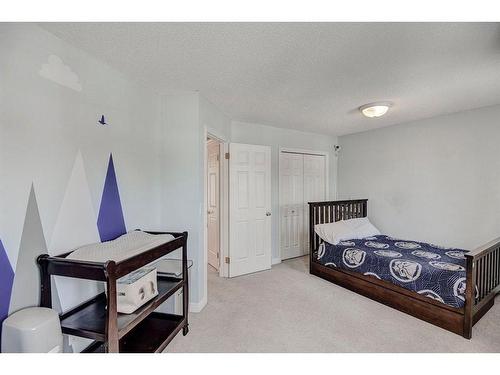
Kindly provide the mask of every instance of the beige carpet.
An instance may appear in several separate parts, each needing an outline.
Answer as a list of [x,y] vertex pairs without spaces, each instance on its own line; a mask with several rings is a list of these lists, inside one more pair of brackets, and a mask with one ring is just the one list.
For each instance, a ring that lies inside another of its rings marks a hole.
[[473,327],[473,340],[468,340],[373,301],[307,273],[307,258],[298,258],[274,266],[271,270],[232,279],[219,278],[213,271],[209,272],[208,289],[208,304],[200,314],[190,314],[190,333],[186,336],[178,335],[167,348],[167,352],[500,352],[500,301]]

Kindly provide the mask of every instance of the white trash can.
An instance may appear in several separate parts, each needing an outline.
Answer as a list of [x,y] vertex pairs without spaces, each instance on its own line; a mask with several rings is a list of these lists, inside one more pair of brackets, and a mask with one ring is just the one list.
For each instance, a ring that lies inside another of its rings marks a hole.
[[42,307],[31,307],[19,311],[6,318],[3,323],[1,343],[1,348],[3,353],[61,353],[63,350],[63,338],[58,313],[54,310]]

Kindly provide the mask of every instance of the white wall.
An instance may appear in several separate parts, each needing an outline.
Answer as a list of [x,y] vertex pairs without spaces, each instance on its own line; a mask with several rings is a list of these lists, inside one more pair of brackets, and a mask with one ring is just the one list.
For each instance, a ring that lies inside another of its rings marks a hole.
[[[135,84],[115,70],[35,25],[25,24],[0,25],[0,64],[3,79],[0,91],[2,105],[0,141],[0,237],[8,255],[12,268],[16,267],[30,189],[33,182],[46,244],[50,247],[53,238],[65,237],[76,243],[80,237],[73,233],[55,233],[57,220],[77,155],[81,153],[91,199],[89,226],[94,227],[97,219],[109,154],[113,154],[127,229],[189,230],[188,255],[193,261],[190,300],[194,306],[203,305],[206,270],[203,266],[203,183],[204,127],[228,140],[230,136],[230,119],[196,92],[156,93]],[[72,88],[45,78],[39,72],[52,54],[58,56],[65,66],[59,73],[67,77]],[[104,114],[109,125],[102,126],[96,122]],[[94,231],[83,238],[87,240],[99,240]]]
[[[55,255],[67,249],[57,247],[62,243],[72,246],[80,246],[79,239],[99,242],[96,226],[110,152],[113,156],[125,222],[127,229],[160,229],[160,194],[161,190],[160,165],[160,103],[158,95],[133,83],[116,71],[33,24],[1,24],[0,29],[0,68],[2,79],[0,90],[0,237],[12,266],[16,273],[29,273],[23,279],[33,278],[33,282],[26,284],[25,289],[37,289],[35,255],[45,251]],[[44,238],[39,238],[35,248],[22,249],[32,261],[17,267],[21,238],[26,238],[25,243],[33,244],[32,234],[23,230],[30,188],[33,183]],[[64,65],[50,65],[58,83],[39,74],[43,65],[48,63],[51,55],[61,59]],[[69,180],[75,170],[80,172],[78,191],[70,192]],[[16,304],[16,309],[30,305],[35,305],[39,302],[35,296],[31,301],[23,301],[22,305]],[[108,125],[97,124],[101,115],[105,115]],[[77,155],[81,155],[83,169],[78,167]],[[70,216],[59,217],[63,211]]]
[[223,140],[229,141],[231,137],[231,121],[230,117],[225,114],[217,107],[202,96],[200,94],[199,99],[200,125],[203,127],[210,133]]
[[500,105],[453,114],[357,134],[339,137],[342,148],[339,158],[339,198],[368,198],[368,214],[381,231],[395,236],[470,249],[500,236],[500,160],[498,149],[500,138]]
[[202,263],[203,257],[203,191],[204,171],[203,167],[204,147],[203,131],[200,125],[200,105],[198,93],[191,92],[163,95],[162,137],[163,141],[161,158],[162,162],[162,199],[161,204],[162,210],[161,219],[162,227],[181,231],[188,230],[188,257],[194,261],[191,271],[192,279],[190,283],[190,301],[197,305],[204,297],[203,288],[206,270]]
[[333,147],[337,142],[337,138],[329,136],[286,129],[262,125],[233,121],[231,128],[231,141],[237,143],[242,143],[262,145],[266,145],[271,147],[272,191],[272,211],[273,215],[272,224],[272,256],[274,262],[280,259],[279,232],[279,152],[280,148],[291,148],[329,152],[329,183],[330,191],[328,195],[330,199],[335,199],[337,182],[336,179],[336,158],[333,152]]
[[[33,24],[0,24],[0,68],[2,72],[0,124],[0,236],[12,266],[16,266],[31,185],[33,182],[45,241],[49,248],[53,239],[63,237],[76,242],[80,237],[75,233],[81,226],[75,224],[75,232],[56,233],[58,219],[77,155],[81,153],[90,198],[89,225],[93,225],[97,219],[109,154],[113,154],[125,221],[127,229],[189,230],[188,255],[193,261],[190,300],[195,309],[203,306],[206,297],[203,237],[203,200],[205,129],[228,141],[268,145],[272,147],[273,189],[273,257],[279,257],[278,229],[278,151],[281,146],[314,150],[331,151],[336,138],[258,125],[234,122],[215,106],[195,92],[156,93],[138,85],[110,67]],[[44,78],[39,72],[51,55],[59,56],[64,64],[63,75],[69,72],[70,84],[76,85],[76,90]],[[335,196],[335,157],[330,154],[331,197]],[[102,126],[96,122],[104,114],[109,125]],[[85,238],[95,238],[95,232]]]
[[[113,153],[127,228],[133,229],[137,227],[159,227],[160,208],[156,203],[160,197],[158,125],[159,101],[153,93],[131,83],[115,71],[36,26],[28,24],[0,25],[0,68],[2,72],[0,124],[0,234],[12,264],[16,263],[18,249],[30,186],[33,181],[47,242],[51,239],[58,213],[78,150],[82,153],[94,210],[98,212],[109,155]],[[79,77],[83,91],[78,92],[57,84],[39,76],[39,70],[51,54],[59,56]],[[101,126],[97,122],[101,115],[105,114],[109,125]]]

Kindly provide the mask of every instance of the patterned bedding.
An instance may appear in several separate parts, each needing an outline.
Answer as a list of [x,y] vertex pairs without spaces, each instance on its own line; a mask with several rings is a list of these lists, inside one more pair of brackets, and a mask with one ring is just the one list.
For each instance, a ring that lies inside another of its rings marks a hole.
[[319,247],[317,254],[317,261],[325,266],[352,271],[378,278],[457,308],[463,307],[465,302],[465,282],[466,278],[465,265],[465,250],[444,248],[436,245],[413,241],[400,240],[384,235],[361,239],[355,239],[341,242],[337,245],[323,242]]

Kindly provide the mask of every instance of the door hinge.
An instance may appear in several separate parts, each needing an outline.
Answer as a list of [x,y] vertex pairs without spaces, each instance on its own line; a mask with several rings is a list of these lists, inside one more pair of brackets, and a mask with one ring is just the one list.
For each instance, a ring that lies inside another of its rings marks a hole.
[[225,257],[225,263],[229,264],[230,262],[230,258],[229,257]]
[[229,153],[225,153],[225,159],[229,159],[230,158],[230,154]]
[[220,161],[220,155],[217,155],[216,160],[219,161]]
[[219,253],[216,254],[217,259],[221,258],[220,257]]

